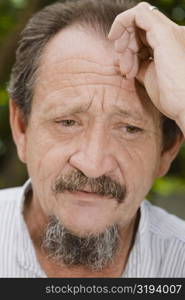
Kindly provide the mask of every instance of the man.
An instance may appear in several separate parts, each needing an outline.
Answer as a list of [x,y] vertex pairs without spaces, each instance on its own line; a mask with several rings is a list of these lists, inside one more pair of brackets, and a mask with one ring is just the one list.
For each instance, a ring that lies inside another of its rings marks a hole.
[[0,191],[0,218],[1,222],[0,247],[0,277],[185,277],[185,222],[161,209],[153,206],[144,199],[156,178],[165,175],[178,152],[185,132],[185,32],[183,27],[178,26],[149,4],[144,2],[137,5],[132,1],[92,0],[79,0],[56,4],[45,8],[31,19],[22,34],[10,83],[10,118],[13,136],[21,162],[26,163],[30,179],[23,187]]

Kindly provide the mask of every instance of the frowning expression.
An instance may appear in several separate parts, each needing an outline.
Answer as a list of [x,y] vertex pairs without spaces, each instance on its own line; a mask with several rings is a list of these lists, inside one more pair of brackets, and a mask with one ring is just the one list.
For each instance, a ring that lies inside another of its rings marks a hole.
[[[49,41],[44,51],[38,74],[34,95],[31,115],[26,133],[25,152],[24,160],[27,164],[32,181],[34,194],[33,198],[45,216],[54,215],[61,219],[66,226],[73,231],[82,233],[89,232],[101,232],[108,226],[115,224],[115,223],[126,227],[135,215],[141,202],[150,189],[153,182],[158,173],[160,163],[161,147],[160,113],[154,107],[147,97],[143,88],[136,85],[135,80],[125,80],[117,71],[114,65],[114,49],[112,44],[101,37],[79,28],[71,27],[62,31]],[[90,180],[78,190],[64,190],[53,194],[53,188],[60,178],[68,178],[75,170]],[[93,179],[95,184],[101,178],[109,178],[110,182],[120,185],[125,191],[121,201],[110,195],[103,195],[93,188]]]

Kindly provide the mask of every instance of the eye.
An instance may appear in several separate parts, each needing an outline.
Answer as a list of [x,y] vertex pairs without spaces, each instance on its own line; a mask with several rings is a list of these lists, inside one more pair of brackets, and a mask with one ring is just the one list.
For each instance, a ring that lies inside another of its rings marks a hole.
[[115,128],[119,131],[117,131],[119,135],[122,139],[126,139],[131,140],[139,138],[144,131],[145,130],[141,128],[133,125],[125,124],[121,123],[123,124],[120,124]]
[[144,130],[138,127],[129,125],[130,126],[126,126],[126,129],[127,133],[131,133],[132,134],[136,133],[141,132]]
[[71,127],[76,125],[78,123],[74,120],[69,120],[71,119],[67,120],[63,120],[59,122],[59,123],[65,127]]

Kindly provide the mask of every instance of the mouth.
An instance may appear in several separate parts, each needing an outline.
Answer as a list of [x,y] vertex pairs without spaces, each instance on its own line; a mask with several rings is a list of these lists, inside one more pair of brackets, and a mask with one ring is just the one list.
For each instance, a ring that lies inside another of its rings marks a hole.
[[108,205],[112,205],[116,200],[117,205],[119,202],[115,197],[108,195],[103,195],[99,194],[96,192],[92,192],[89,190],[83,189],[82,191],[81,189],[77,190],[67,190],[67,189],[63,192],[65,196],[66,194],[66,201],[74,205],[85,207],[99,207],[99,208],[103,206],[104,207]]
[[67,195],[68,193],[71,197],[72,195],[72,202],[74,199],[75,203],[76,201],[80,203],[91,203],[98,204],[102,203],[102,200],[107,200],[107,197],[98,194],[85,189],[86,190],[79,190],[71,191],[67,191]]
[[101,197],[101,198],[105,196],[99,195],[97,193],[89,191],[83,190],[75,190],[77,191],[70,192],[70,193],[78,195],[82,195],[83,197],[83,195],[88,196],[94,196]]
[[79,193],[92,194],[97,194],[95,192],[91,192],[90,190],[83,189],[85,190],[77,190],[73,192]]

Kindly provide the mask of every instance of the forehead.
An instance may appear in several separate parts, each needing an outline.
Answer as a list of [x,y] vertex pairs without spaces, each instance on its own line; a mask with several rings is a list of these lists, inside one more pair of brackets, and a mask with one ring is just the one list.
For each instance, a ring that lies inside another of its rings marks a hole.
[[[121,106],[123,104],[132,106],[136,111],[140,109],[141,115],[144,111],[152,113],[156,110],[148,99],[142,88],[136,86],[134,80],[126,80],[116,71],[114,63],[115,59],[115,55],[113,43],[96,34],[86,30],[72,26],[63,30],[56,35],[53,39],[49,41],[43,53],[42,59],[40,64],[34,98],[42,99],[42,105],[46,105],[48,101],[51,105],[58,102],[62,104],[64,100],[69,99],[78,94],[88,95],[87,99],[93,97],[98,94],[107,98],[107,103],[116,100],[117,104]],[[140,89],[140,93],[142,97],[139,96],[138,89]]]
[[[135,86],[133,81],[123,80],[123,77],[117,73],[114,65],[115,57],[113,43],[86,30],[72,26],[65,29],[60,32],[49,42],[44,50],[39,70],[39,78],[45,79],[45,83],[49,79],[51,83],[57,80],[56,84],[62,84],[67,88],[67,81],[71,79],[75,80],[79,79],[79,85],[82,79],[95,79],[96,76],[99,83],[111,84],[120,87],[120,86],[130,91],[135,91]],[[54,76],[50,76],[51,72]]]
[[[106,67],[113,66],[114,62],[114,48],[113,43],[109,41],[101,35],[90,30],[80,27],[80,25],[76,26],[73,25],[64,29],[54,36],[48,43],[45,48],[43,55],[43,63],[46,63],[46,61],[51,64],[55,63],[59,61],[65,61],[65,60],[77,57],[82,57],[87,58],[87,61],[92,61],[98,65],[102,65]],[[104,59],[102,62],[102,57]]]

